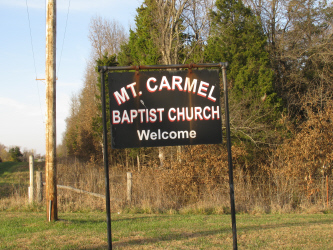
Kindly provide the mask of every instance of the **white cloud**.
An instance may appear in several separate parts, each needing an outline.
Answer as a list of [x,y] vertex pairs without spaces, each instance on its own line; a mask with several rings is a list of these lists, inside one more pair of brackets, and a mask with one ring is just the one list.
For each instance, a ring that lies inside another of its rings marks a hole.
[[2,97],[0,97],[0,106],[5,106],[17,109],[18,110],[22,110],[26,108],[26,105],[22,104],[24,103],[19,103],[19,102],[13,99]]
[[[88,12],[104,9],[108,9],[112,10],[113,9],[117,9],[131,5],[137,6],[138,4],[143,2],[143,0],[121,0],[123,1],[115,0],[99,0],[95,1],[87,0],[71,0],[70,3],[70,11],[90,11]],[[58,0],[57,5],[58,9],[63,10],[68,10],[68,0]]]
[[17,145],[23,148],[33,149],[37,149],[38,153],[41,153],[45,152],[44,140],[44,130],[45,126],[44,121],[44,116],[39,105],[23,104],[24,100],[20,101],[14,100],[10,98],[4,97],[0,97],[0,112],[1,116],[0,129],[0,143],[1,143],[7,146]]
[[71,87],[77,89],[82,85],[82,83],[78,81],[57,81],[57,88],[60,87]]
[[[32,118],[33,117],[42,117],[43,119],[44,113],[42,110],[45,110],[45,107],[41,106],[36,106],[24,104],[16,100],[8,98],[2,97],[0,97],[0,105],[2,112],[2,116],[6,115],[7,114],[9,116],[13,116],[15,113],[15,116]],[[41,105],[45,104],[43,103],[44,104],[39,104]]]
[[22,7],[26,8],[27,5],[27,3],[29,8],[40,9],[45,9],[45,5],[46,1],[34,0],[29,0],[26,2],[27,1],[17,0],[11,0],[9,1],[3,0],[0,2],[0,6],[15,7]]

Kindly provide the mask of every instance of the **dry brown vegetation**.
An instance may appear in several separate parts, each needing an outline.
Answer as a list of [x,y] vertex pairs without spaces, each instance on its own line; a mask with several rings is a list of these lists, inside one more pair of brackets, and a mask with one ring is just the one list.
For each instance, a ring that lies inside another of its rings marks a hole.
[[[313,105],[305,107],[307,118],[299,127],[294,128],[289,124],[290,139],[285,139],[281,145],[271,148],[254,151],[254,156],[250,157],[246,147],[243,143],[235,144],[232,148],[234,173],[236,208],[238,212],[259,213],[274,212],[291,212],[300,211],[315,212],[331,209],[332,195],[332,147],[333,135],[332,131],[333,107],[332,103],[327,103],[326,108],[321,110],[315,109]],[[169,147],[164,150],[167,156],[163,168],[160,167],[158,158],[151,157],[153,151],[158,149],[122,150],[114,150],[111,160],[112,164],[110,176],[112,203],[113,211],[129,210],[149,212],[170,211],[193,211],[223,213],[228,212],[230,207],[227,151],[224,145],[203,145],[182,147],[182,159],[176,159],[177,148]],[[68,163],[59,165],[59,182],[66,184],[74,183],[77,187],[104,194],[103,168],[93,163],[77,163],[73,165]],[[126,202],[126,173],[129,171],[133,173],[133,192],[131,205]],[[122,154],[124,157],[115,157]]]
[[[256,213],[305,212],[314,212],[330,210],[332,197],[332,152],[329,146],[333,138],[330,123],[333,115],[329,106],[326,111],[317,113],[309,111],[309,119],[292,140],[288,140],[272,152],[261,152],[272,156],[263,164],[262,157],[247,159],[248,153],[242,144],[233,146],[232,150],[233,156],[236,208],[237,212]],[[153,213],[158,212],[183,212],[224,213],[229,212],[230,203],[227,154],[226,145],[199,145],[182,147],[182,160],[176,159],[176,148],[169,147],[164,151],[169,155],[162,169],[157,157],[149,160],[144,158],[145,150],[138,150],[133,156],[129,150],[125,154],[124,165],[120,164],[119,158],[116,165],[110,166],[111,202],[113,212],[127,211]],[[58,171],[58,180],[59,184],[71,186],[92,192],[104,194],[104,171],[101,165],[94,163],[67,162],[59,162]],[[100,198],[92,198],[85,194],[74,194],[70,191],[59,190],[59,206],[70,210],[90,209],[105,209]],[[126,196],[126,174],[129,170],[133,175],[133,185],[132,202],[128,204]],[[330,192],[327,197],[327,184]]]
[[[140,162],[139,167],[136,157],[127,156],[127,164],[117,164],[110,167],[110,178],[111,208],[112,212],[157,213],[212,213],[221,214],[230,212],[230,204],[227,153],[225,145],[200,145],[183,147],[183,157],[180,162],[174,157],[169,157],[161,169],[158,158]],[[305,129],[298,135],[300,140],[291,140],[282,145],[275,151],[269,163],[264,165],[259,162],[246,162],[247,153],[244,149],[243,145],[233,146],[232,151],[233,155],[236,208],[237,213],[268,213],[311,212],[327,211],[331,209],[332,201],[332,167],[326,152],[324,158],[320,158],[320,149],[317,155],[311,153],[320,138],[333,139],[326,134],[327,117],[319,117],[313,114],[319,121],[303,125],[308,129],[317,130],[318,136],[313,137],[307,136]],[[105,179],[103,165],[91,162],[82,162],[66,159],[58,159],[58,184],[75,188],[99,194],[105,194]],[[101,198],[60,188],[58,188],[58,196],[59,210],[65,212],[76,211],[105,210],[105,200]],[[28,172],[20,174],[19,184],[8,186],[9,195],[1,198],[0,206],[1,210],[19,209],[27,203]],[[133,173],[132,202],[128,203],[126,193],[126,172]],[[169,156],[176,152],[175,148],[165,148]],[[255,176],[250,170],[257,164],[257,170]],[[329,188],[328,205],[327,207],[327,184]],[[328,112],[324,114],[331,116],[333,112]],[[328,175],[328,184],[325,180]],[[308,157],[314,157],[315,161]]]

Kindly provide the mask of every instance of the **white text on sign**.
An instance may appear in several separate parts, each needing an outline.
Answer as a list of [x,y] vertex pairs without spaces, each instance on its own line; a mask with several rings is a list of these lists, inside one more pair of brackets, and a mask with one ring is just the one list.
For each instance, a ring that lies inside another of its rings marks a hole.
[[[147,90],[152,93],[153,92],[165,90],[172,91],[177,91],[175,90],[196,94],[199,96],[206,98],[213,102],[216,102],[216,98],[214,96],[214,92],[215,86],[203,81],[198,84],[198,80],[193,78],[192,83],[189,77],[186,77],[184,83],[182,77],[178,76],[172,76],[171,85],[166,76],[162,76],[162,77],[158,85],[156,77],[151,77],[147,80],[146,85]],[[118,105],[120,105],[131,99],[130,98],[130,94],[134,98],[142,95],[142,92],[137,93],[135,89],[136,82],[132,82],[134,83],[129,84],[125,87],[122,87],[119,92],[117,91],[114,92],[113,95]]]
[[[220,106],[208,106],[202,107],[198,107],[188,107],[174,108],[170,108],[167,113],[167,119],[171,122],[189,121],[208,120],[220,120]],[[163,114],[166,109],[163,108],[151,109],[132,109],[128,111],[126,110],[121,111],[119,110],[112,110],[112,124],[132,124],[138,119],[140,123],[146,123],[163,122]]]

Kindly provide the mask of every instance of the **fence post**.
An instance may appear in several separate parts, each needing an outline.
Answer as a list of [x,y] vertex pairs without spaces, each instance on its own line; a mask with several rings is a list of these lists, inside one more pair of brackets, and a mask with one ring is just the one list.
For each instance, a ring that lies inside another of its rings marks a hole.
[[137,154],[137,162],[138,172],[140,172],[140,163],[139,154]]
[[29,203],[33,203],[34,193],[34,159],[33,155],[30,155],[29,158],[29,164],[30,180],[30,185],[28,189],[29,197]]
[[42,202],[43,198],[43,186],[42,173],[41,171],[37,171],[36,173],[36,177],[37,191],[37,202]]
[[132,174],[131,172],[127,172],[127,202],[130,203],[131,203],[132,199]]
[[326,175],[326,190],[327,204],[327,209],[329,209],[329,192],[328,179],[328,175]]

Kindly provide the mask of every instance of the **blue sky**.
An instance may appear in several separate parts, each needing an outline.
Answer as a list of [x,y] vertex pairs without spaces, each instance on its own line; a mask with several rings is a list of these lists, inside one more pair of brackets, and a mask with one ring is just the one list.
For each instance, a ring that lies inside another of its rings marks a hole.
[[[0,0],[0,32],[1,36],[0,43],[0,143],[8,147],[17,146],[28,150],[33,149],[39,154],[45,154],[45,113],[46,109],[45,100],[45,82],[34,80],[37,78],[45,78],[45,8],[46,0]],[[61,143],[62,137],[65,130],[65,120],[68,115],[70,107],[70,99],[73,94],[78,93],[83,86],[83,81],[86,64],[89,58],[91,49],[88,37],[90,20],[97,16],[117,21],[124,26],[126,32],[133,25],[137,7],[141,6],[142,0],[57,0],[57,74],[58,78],[56,91],[57,99],[57,144]],[[68,19],[66,27],[67,13]]]

